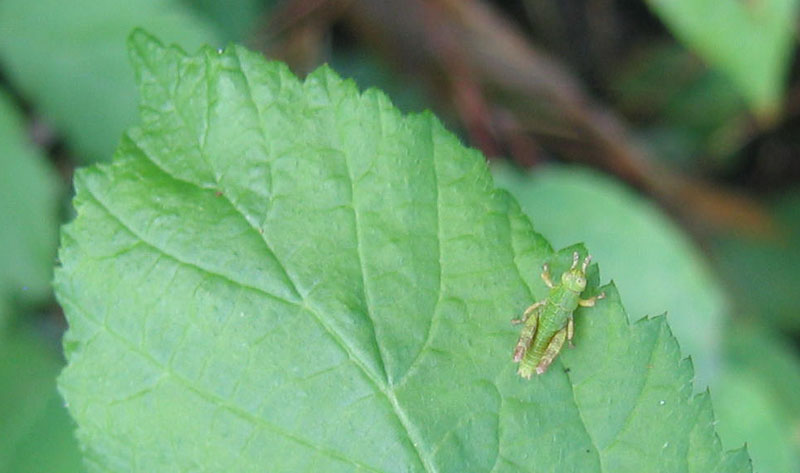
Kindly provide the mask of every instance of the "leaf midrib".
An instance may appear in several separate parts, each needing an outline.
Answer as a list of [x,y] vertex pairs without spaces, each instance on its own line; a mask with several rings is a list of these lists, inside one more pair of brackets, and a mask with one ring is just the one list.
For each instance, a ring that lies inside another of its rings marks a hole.
[[343,461],[376,473],[384,473],[384,472],[340,454],[334,450],[328,450],[290,432],[286,431],[258,416],[238,407],[224,398],[197,386],[188,379],[178,374],[168,366],[161,363],[140,347],[110,327],[105,322],[101,322],[89,316],[89,312],[82,307],[73,299],[65,295],[61,295],[62,300],[81,313],[84,319],[95,325],[125,346],[131,351],[137,354],[164,374],[169,376],[190,391],[196,394],[213,405],[217,405],[239,417],[254,424],[260,425],[275,433],[299,444],[329,456],[335,459]]
[[[363,362],[356,356],[354,351],[341,335],[332,327],[325,323],[319,313],[309,302],[305,294],[300,293],[297,285],[287,269],[274,252],[265,235],[252,224],[241,209],[223,192],[221,196],[229,203],[234,211],[258,236],[284,273],[291,286],[292,291],[301,298],[302,303],[286,300],[257,287],[241,284],[267,296],[279,299],[307,310],[320,325],[347,354],[349,358],[362,372],[378,391],[382,392],[392,408],[396,418],[404,430],[416,455],[426,472],[436,473],[438,470],[430,458],[421,450],[422,440],[406,412],[400,404],[392,388],[386,383],[375,378]],[[89,191],[93,198],[108,214],[139,239],[161,253],[183,264],[188,264],[208,274],[224,277],[233,283],[237,282],[228,277],[206,270],[198,265],[182,261],[143,238],[109,209],[95,194]],[[195,182],[180,178],[167,171],[130,137],[145,159],[166,176],[171,179],[204,190],[203,186]],[[259,118],[259,126],[264,135],[263,119],[252,94],[250,80],[241,65],[240,54],[236,50],[236,57],[242,75],[245,79],[248,89],[247,97],[253,105]],[[148,68],[158,84],[174,104],[174,99],[170,90],[159,80],[159,76],[147,60],[142,60],[143,65]],[[212,172],[215,182],[219,186],[216,173],[206,157],[201,143],[196,143],[197,150]],[[179,108],[175,107],[176,115],[187,130],[188,125]],[[208,57],[204,62],[206,69],[204,76],[208,77]],[[365,276],[362,259],[361,270],[362,281]],[[353,212],[357,214],[354,200],[352,204]],[[348,177],[352,187],[352,178],[348,171]],[[373,325],[373,335],[377,341]],[[355,195],[351,191],[351,200]],[[368,301],[364,299],[368,309]],[[361,252],[359,241],[358,247]]]
[[[434,473],[438,471],[420,449],[421,441],[417,435],[412,434],[415,430],[405,411],[399,403],[392,389],[374,377],[343,337],[332,327],[325,323],[319,313],[305,297],[293,286],[295,293],[299,295],[302,301],[293,301],[271,293],[262,288],[237,281],[229,276],[203,267],[196,263],[183,260],[165,249],[146,239],[130,225],[112,211],[110,207],[95,194],[88,185],[83,187],[89,195],[111,218],[140,241],[160,254],[173,260],[180,264],[193,268],[212,277],[217,277],[225,280],[232,284],[247,288],[263,295],[307,311],[331,337],[347,354],[350,361],[362,371],[366,378],[370,380],[374,387],[386,397],[398,421],[403,428],[420,462],[428,473]],[[137,145],[143,156],[157,169],[170,179],[191,185],[204,190],[200,185],[177,177],[168,172],[151,159],[145,151]],[[246,221],[247,219],[227,196],[226,201],[230,204],[235,213]],[[287,271],[287,279],[294,284]],[[250,225],[257,234],[262,235],[255,228]],[[273,255],[279,263],[277,256]]]

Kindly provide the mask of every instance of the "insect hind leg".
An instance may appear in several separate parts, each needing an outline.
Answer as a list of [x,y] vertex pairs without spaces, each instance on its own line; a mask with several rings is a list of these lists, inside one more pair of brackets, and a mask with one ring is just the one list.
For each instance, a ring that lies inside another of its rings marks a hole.
[[571,315],[568,320],[566,337],[568,344],[569,348],[573,348],[574,346],[573,342],[572,341],[574,334],[574,319]]
[[538,313],[528,320],[522,330],[516,346],[513,353],[513,362],[520,362],[524,357],[530,347],[537,330],[538,322]]
[[558,331],[552,338],[548,344],[543,356],[536,368],[536,373],[540,375],[544,373],[555,358],[559,353],[567,337],[568,328],[566,327]]

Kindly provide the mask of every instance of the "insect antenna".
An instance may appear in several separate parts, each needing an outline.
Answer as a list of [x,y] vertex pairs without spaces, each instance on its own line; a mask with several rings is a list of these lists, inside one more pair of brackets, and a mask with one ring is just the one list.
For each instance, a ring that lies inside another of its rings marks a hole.
[[570,269],[573,270],[576,268],[579,260],[579,256],[578,252],[574,252],[573,255],[573,261],[572,265]]
[[582,265],[582,272],[585,273],[588,266],[592,258],[592,256],[591,255],[587,255]]

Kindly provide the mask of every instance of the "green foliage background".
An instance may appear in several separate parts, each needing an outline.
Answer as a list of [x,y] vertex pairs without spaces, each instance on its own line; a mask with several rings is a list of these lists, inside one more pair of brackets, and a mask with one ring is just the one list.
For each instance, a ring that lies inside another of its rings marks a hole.
[[[78,394],[69,407],[81,422],[81,440],[88,446],[85,466],[72,432],[76,426],[55,389],[55,377],[63,365],[60,337],[65,325],[49,285],[55,260],[57,226],[73,218],[69,188],[74,167],[111,159],[125,129],[137,122],[134,71],[126,54],[125,39],[134,27],[144,27],[168,43],[176,42],[187,50],[257,37],[273,7],[272,2],[241,0],[224,4],[172,0],[32,2],[5,0],[0,5],[0,387],[0,471],[80,471],[101,466],[122,449],[119,437],[150,439],[151,431],[131,429],[108,437],[107,426]],[[765,200],[779,225],[778,237],[716,233],[705,240],[703,250],[653,204],[624,185],[598,173],[574,167],[538,167],[529,175],[507,166],[493,169],[497,184],[510,190],[538,231],[558,248],[584,241],[603,270],[603,282],[613,278],[630,321],[667,312],[667,319],[680,344],[680,354],[660,318],[628,327],[609,306],[583,316],[578,348],[562,356],[563,368],[543,387],[500,386],[533,399],[557,399],[586,374],[580,370],[604,361],[591,355],[609,352],[603,342],[628,340],[630,336],[664,341],[670,363],[690,354],[697,372],[693,391],[702,393],[709,385],[724,450],[736,449],[746,442],[757,472],[795,472],[800,466],[797,346],[790,337],[797,332],[800,308],[795,297],[798,212],[796,190],[773,191]],[[616,108],[632,115],[655,117],[636,127],[643,140],[673,165],[696,173],[696,153],[708,154],[715,169],[735,165],[743,142],[741,114],[749,107],[761,123],[774,123],[786,98],[786,76],[793,48],[794,1],[757,2],[755,11],[749,2],[689,2],[649,2],[678,40],[643,49],[637,63],[611,78]],[[477,301],[478,310],[494,317],[489,325],[470,327],[461,341],[499,365],[483,367],[495,383],[502,376],[513,379],[506,352],[515,331],[505,323],[541,292],[537,266],[550,251],[545,243],[528,263],[518,281],[491,289],[501,301]],[[372,51],[331,46],[325,58],[346,76],[356,76],[360,86],[381,85],[406,111],[431,107],[430,96],[390,70]],[[493,434],[486,415],[456,422],[466,399],[492,405],[485,386],[459,398],[439,400],[459,427],[440,450],[428,452],[430,464],[457,465],[459,461],[483,465],[487,458],[472,457],[465,445],[492,437],[509,442]],[[553,416],[548,426],[584,410],[592,401],[578,392],[577,407],[538,409],[536,415]],[[199,344],[204,350],[227,350],[231,357],[213,370],[234,373],[240,347]],[[103,171],[82,171],[86,183],[111,182],[123,167],[114,164]],[[707,396],[690,401],[685,387],[668,403],[706,412]],[[152,381],[143,367],[140,378],[109,377],[105,389],[119,399],[119,383]],[[72,317],[76,343],[66,345],[68,354],[79,349],[77,334],[93,333],[91,322]],[[468,358],[454,368],[468,379],[484,376]],[[192,408],[160,401],[158,415],[178,415]],[[530,453],[522,433],[506,452],[510,456]],[[475,196],[484,195],[493,186],[483,175],[472,187]],[[719,24],[711,29],[695,23],[701,8]],[[222,416],[210,420],[226,427],[219,435],[240,433]],[[210,239],[224,244],[237,238],[228,228]],[[688,366],[664,370],[689,383]],[[427,299],[412,291],[399,301],[421,305]],[[692,77],[663,74],[664,63],[670,70],[697,71]],[[384,383],[403,371],[386,362]],[[201,196],[218,206],[215,185]],[[403,224],[425,226],[411,210]],[[124,138],[118,156],[132,152],[130,138]],[[707,61],[699,67],[680,43]],[[96,258],[104,246],[91,239],[90,251]],[[352,300],[341,307],[339,314],[355,314]],[[427,404],[432,393],[422,389],[413,393]],[[213,450],[188,454],[192,460],[220,452]],[[661,403],[641,414],[645,420],[658,413]],[[470,297],[485,287],[464,283]],[[442,306],[453,314],[464,312],[464,305]],[[595,447],[602,447],[603,432],[591,435]],[[212,324],[204,328],[217,336],[224,327]],[[311,264],[305,271],[322,275],[325,269]],[[157,465],[164,459],[146,458],[141,465]],[[502,212],[516,212],[503,196]],[[124,231],[108,234],[117,245]],[[236,254],[239,267],[253,261]],[[427,275],[424,264],[409,273]],[[119,357],[94,368],[125,362]],[[453,379],[436,380],[452,390]],[[132,185],[128,198],[143,190]],[[363,356],[365,367],[378,358]],[[729,461],[743,462],[742,451]],[[397,360],[410,356],[399,348]],[[699,426],[710,418],[692,418]],[[593,458],[610,461],[599,451]],[[131,402],[143,402],[131,391]],[[91,227],[92,236],[104,226]]]

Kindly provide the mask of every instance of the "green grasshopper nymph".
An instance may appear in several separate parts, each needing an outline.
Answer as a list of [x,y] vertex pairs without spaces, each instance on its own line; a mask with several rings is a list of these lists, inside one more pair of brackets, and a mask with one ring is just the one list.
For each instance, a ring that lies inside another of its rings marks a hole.
[[534,372],[539,375],[544,373],[562,349],[564,342],[568,341],[571,348],[574,331],[573,312],[579,307],[593,307],[597,300],[605,298],[605,292],[585,300],[579,297],[586,287],[586,270],[591,260],[591,256],[587,256],[579,269],[579,254],[575,251],[571,268],[562,274],[560,284],[556,286],[552,283],[548,263],[544,264],[541,276],[544,282],[550,289],[547,298],[533,304],[525,310],[521,318],[512,320],[513,324],[524,324],[513,354],[513,361],[519,363],[518,374],[529,380]]

